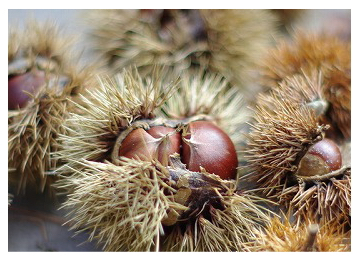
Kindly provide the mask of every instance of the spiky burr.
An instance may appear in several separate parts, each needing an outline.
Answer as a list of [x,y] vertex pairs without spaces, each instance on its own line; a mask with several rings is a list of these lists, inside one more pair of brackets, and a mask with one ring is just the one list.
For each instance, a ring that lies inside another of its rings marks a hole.
[[281,89],[274,91],[289,92],[286,98],[290,98],[298,103],[317,101],[322,101],[327,103],[322,116],[332,126],[331,130],[338,139],[349,139],[351,135],[351,60],[350,43],[339,40],[336,36],[319,33],[296,32],[292,39],[280,41],[274,49],[270,53],[266,59],[263,71],[263,85],[270,88]]
[[[350,165],[341,164],[341,152],[335,143],[325,138],[328,125],[320,124],[316,112],[313,108],[303,104],[295,103],[290,99],[273,92],[268,96],[264,95],[257,104],[251,130],[248,137],[248,146],[244,152],[248,155],[243,156],[248,159],[248,173],[245,177],[253,181],[264,195],[272,198],[286,208],[293,207],[296,216],[302,218],[306,212],[311,212],[327,220],[341,215],[345,216],[344,222],[350,222],[351,169]],[[336,156],[336,167],[332,168],[322,162],[330,163],[331,160],[326,156]]]
[[259,230],[256,232],[256,237],[257,251],[284,252],[345,252],[350,250],[351,231],[343,224],[338,223],[337,218],[327,222],[321,221],[309,213],[304,221],[297,221],[291,218],[291,209],[286,212],[288,213],[280,216],[276,216],[272,218],[269,225],[268,224],[264,230]]
[[63,125],[64,119],[73,108],[68,99],[76,99],[78,94],[84,87],[89,70],[81,68],[77,62],[69,57],[70,52],[70,39],[62,35],[57,25],[50,22],[41,24],[35,20],[31,20],[23,31],[12,27],[9,40],[9,65],[8,69],[9,79],[8,141],[8,153],[9,169],[9,181],[11,186],[15,185],[16,193],[24,193],[27,187],[42,192],[53,181],[54,177],[48,177],[47,173],[56,167],[60,161],[51,159],[50,154],[58,149],[57,135],[65,132]]
[[91,27],[90,42],[93,47],[94,51],[98,53],[104,66],[115,73],[132,65],[137,66],[141,75],[144,75],[150,71],[155,63],[175,69],[173,73],[179,73],[184,70],[195,67],[204,67],[212,73],[219,73],[226,77],[233,85],[239,87],[249,95],[258,90],[254,84],[254,77],[257,77],[256,68],[260,63],[267,47],[272,43],[274,34],[276,34],[276,16],[268,10],[239,10],[230,9],[218,10],[155,10],[94,10],[87,13]]
[[[237,194],[237,178],[221,179],[221,173],[213,174],[212,164],[204,164],[197,170],[189,170],[187,165],[183,163],[184,148],[178,153],[171,153],[166,161],[160,162],[152,151],[156,148],[163,155],[173,150],[173,146],[167,144],[180,136],[184,146],[193,139],[187,139],[189,132],[194,139],[201,130],[191,131],[194,122],[211,122],[211,132],[214,124],[228,134],[232,142],[239,141],[239,131],[246,117],[237,111],[242,107],[241,99],[236,89],[227,89],[227,83],[219,76],[204,75],[203,70],[192,76],[183,75],[181,85],[167,84],[163,80],[165,73],[154,73],[151,77],[143,79],[136,71],[126,71],[115,79],[100,80],[100,87],[83,100],[86,105],[77,107],[84,112],[80,114],[74,113],[65,123],[68,132],[59,137],[63,148],[58,153],[58,158],[68,162],[57,170],[63,176],[55,185],[68,193],[68,200],[62,205],[70,210],[69,217],[74,229],[90,232],[90,239],[96,239],[105,251],[249,251],[248,243],[255,227],[268,222],[269,218],[265,208],[258,205],[260,198],[246,194]],[[198,144],[196,156],[202,156],[212,149],[211,142],[207,142],[205,147]],[[152,129],[173,129],[165,135],[155,136],[147,135]],[[131,146],[131,141],[136,142],[130,152],[138,152],[130,158],[118,155]],[[132,138],[137,133],[145,138]],[[235,109],[237,116],[230,121]],[[225,140],[221,138],[211,140],[217,142]],[[153,141],[160,144],[155,146]]]

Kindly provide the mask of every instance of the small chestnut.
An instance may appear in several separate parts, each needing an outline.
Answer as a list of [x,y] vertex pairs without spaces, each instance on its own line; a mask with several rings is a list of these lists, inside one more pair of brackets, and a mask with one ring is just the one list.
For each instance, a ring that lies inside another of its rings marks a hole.
[[151,161],[152,159],[156,159],[160,161],[163,165],[168,165],[169,156],[174,153],[180,153],[181,138],[180,133],[175,130],[175,129],[163,126],[153,126],[149,130],[145,130],[142,128],[138,128],[130,132],[127,136],[122,142],[119,151],[119,156],[123,156],[129,158],[138,158],[145,161]]
[[14,110],[19,108],[23,108],[28,103],[31,98],[26,92],[28,92],[31,94],[36,94],[40,86],[41,86],[46,82],[45,76],[45,72],[37,70],[33,70],[20,75],[9,76],[8,83],[8,110]]
[[316,143],[309,147],[308,151],[306,153],[300,161],[297,173],[297,175],[302,176],[313,176],[318,175],[320,176],[331,172],[340,169],[342,165],[342,159],[341,152],[338,146],[331,140],[325,137],[324,139]]
[[235,178],[236,177],[238,162],[235,146],[227,134],[213,123],[206,121],[195,121],[188,124],[188,129],[183,134],[183,147],[181,155],[182,162],[187,165],[187,168],[191,171],[200,171],[200,166],[204,168],[207,172],[216,174],[223,179]]

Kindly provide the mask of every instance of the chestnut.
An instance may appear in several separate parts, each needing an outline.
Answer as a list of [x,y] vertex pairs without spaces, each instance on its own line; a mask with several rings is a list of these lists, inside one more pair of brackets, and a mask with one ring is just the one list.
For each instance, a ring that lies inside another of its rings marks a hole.
[[119,151],[119,156],[123,156],[129,158],[138,158],[145,161],[151,161],[152,159],[156,159],[160,161],[163,165],[168,165],[169,156],[174,153],[180,153],[181,138],[180,133],[175,130],[175,129],[163,126],[152,126],[149,130],[145,130],[142,128],[138,128],[130,132],[127,136],[122,142]]
[[[193,121],[178,129],[183,129],[181,134],[175,127],[153,126],[146,130],[141,127],[131,131],[122,141],[118,151],[118,156],[121,156],[148,161],[155,159],[159,160],[163,165],[169,165],[169,156],[175,153],[180,154],[181,161],[185,164],[187,169],[191,171],[200,172],[202,167],[209,173],[215,174],[224,179],[233,179],[236,177],[238,162],[236,150],[234,145],[228,135],[222,130],[214,124],[208,121]],[[178,126],[183,124],[181,122]]]
[[195,121],[188,124],[188,128],[183,133],[183,144],[181,156],[182,162],[187,165],[187,169],[191,171],[200,171],[200,167],[203,167],[207,172],[216,174],[223,179],[233,179],[236,177],[238,162],[235,146],[227,134],[213,123],[206,121]]
[[46,82],[45,76],[45,72],[38,70],[33,70],[23,74],[11,76],[9,76],[8,83],[8,109],[11,110],[22,108],[28,103],[31,98],[28,93],[32,94],[36,94],[40,86],[41,86]]
[[337,144],[328,138],[324,138],[324,139],[310,146],[308,150],[305,154],[300,161],[298,168],[297,175],[302,176],[313,176],[318,175],[320,176],[331,172],[340,169],[342,165],[342,159],[341,152]]

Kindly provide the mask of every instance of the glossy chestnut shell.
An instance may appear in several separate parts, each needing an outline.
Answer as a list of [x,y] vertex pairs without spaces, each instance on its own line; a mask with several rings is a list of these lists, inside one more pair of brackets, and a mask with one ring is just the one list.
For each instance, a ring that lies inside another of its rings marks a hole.
[[31,97],[26,92],[28,92],[32,94],[36,94],[40,86],[42,86],[46,82],[45,76],[45,72],[37,70],[33,70],[23,74],[11,76],[9,76],[8,83],[8,109],[13,110],[25,107],[28,102],[30,101]]
[[187,165],[187,168],[191,171],[200,171],[200,167],[203,167],[207,172],[217,174],[223,179],[235,178],[237,170],[238,162],[236,150],[234,145],[227,134],[213,123],[206,121],[197,121],[189,123],[187,133],[183,138],[183,147],[181,157],[183,163]]
[[339,148],[336,143],[329,139],[325,138],[324,139],[314,144],[309,148],[307,152],[301,160],[298,168],[297,175],[302,176],[313,176],[318,175],[320,176],[331,172],[340,169],[342,165],[342,159],[341,152]]
[[168,165],[168,159],[171,154],[176,153],[180,153],[180,148],[181,136],[179,132],[172,128],[161,126],[155,126],[147,130],[140,128],[131,131],[128,135],[123,141],[119,150],[119,156],[124,156],[128,158],[137,158],[137,156],[140,160],[149,161],[155,159],[159,160],[163,165]]
[[233,179],[236,177],[238,162],[236,150],[234,145],[228,135],[222,130],[214,124],[208,121],[194,121],[186,125],[181,133],[174,128],[162,126],[153,126],[148,131],[142,128],[138,128],[130,132],[121,143],[118,155],[147,161],[155,159],[159,160],[164,165],[169,165],[169,155],[176,153],[180,154],[181,160],[189,171],[200,172],[202,167],[209,173],[213,173],[224,179]]

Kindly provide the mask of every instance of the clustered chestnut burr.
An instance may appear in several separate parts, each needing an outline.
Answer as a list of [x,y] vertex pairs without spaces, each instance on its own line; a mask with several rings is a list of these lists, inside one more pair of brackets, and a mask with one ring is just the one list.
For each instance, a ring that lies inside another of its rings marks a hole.
[[117,155],[121,156],[149,161],[147,160],[157,159],[164,165],[169,165],[169,155],[176,153],[180,154],[181,161],[185,164],[188,170],[193,171],[200,172],[202,166],[207,172],[215,174],[224,179],[235,179],[237,170],[238,163],[237,154],[233,143],[227,134],[212,122],[202,120],[200,121],[194,121],[184,125],[175,127],[157,126],[153,126],[146,130],[139,128],[131,131],[122,142]]

